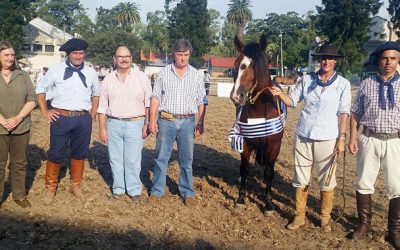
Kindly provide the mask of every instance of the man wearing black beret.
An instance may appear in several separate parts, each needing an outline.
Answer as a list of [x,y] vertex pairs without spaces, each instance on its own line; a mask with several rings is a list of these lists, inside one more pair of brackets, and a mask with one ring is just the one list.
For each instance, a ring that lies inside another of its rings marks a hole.
[[[65,158],[68,146],[70,146],[70,160],[71,164],[70,171],[70,191],[74,196],[78,198],[82,196],[81,185],[85,159],[87,154],[91,136],[92,122],[95,118],[99,100],[99,94],[100,90],[97,75],[94,69],[84,64],[85,52],[88,46],[87,42],[81,39],[73,38],[61,46],[59,50],[67,52],[67,60],[49,69],[41,82],[39,82],[36,88],[37,99],[43,116],[51,122],[50,131],[50,145],[46,167],[44,204],[49,205],[53,203],[56,192],[58,181],[58,177],[61,165]],[[46,92],[51,88],[53,96],[52,105],[53,109],[48,109],[46,103]]]
[[[357,97],[353,107],[351,116],[349,149],[352,154],[357,156],[357,178],[355,182],[357,207],[359,223],[357,228],[352,235],[352,239],[358,239],[364,236],[371,228],[372,208],[371,194],[375,191],[375,183],[380,169],[382,169],[387,188],[387,193],[389,200],[388,225],[388,239],[395,249],[400,249],[400,169],[398,165],[400,161],[400,75],[397,69],[399,64],[400,54],[400,44],[395,42],[387,42],[377,47],[377,48],[371,55],[371,61],[379,65],[380,71],[377,75],[369,77],[362,82],[358,90]],[[362,132],[358,137],[358,130],[360,125],[362,125]]]

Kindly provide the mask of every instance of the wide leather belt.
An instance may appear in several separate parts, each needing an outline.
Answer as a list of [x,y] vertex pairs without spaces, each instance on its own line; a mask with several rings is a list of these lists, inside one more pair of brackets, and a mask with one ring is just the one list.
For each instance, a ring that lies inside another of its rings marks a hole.
[[141,116],[126,118],[120,118],[112,116],[108,116],[108,118],[113,119],[124,121],[134,121],[141,120],[145,118],[145,116]]
[[74,111],[62,109],[54,108],[52,109],[61,115],[64,116],[80,116],[85,115],[90,113],[87,111]]
[[192,114],[173,114],[173,117],[178,119],[182,119],[194,117],[196,115]]
[[400,138],[400,132],[394,133],[377,133],[371,130],[367,127],[363,127],[362,134],[363,134],[368,137],[372,137],[381,140],[386,141],[391,139]]

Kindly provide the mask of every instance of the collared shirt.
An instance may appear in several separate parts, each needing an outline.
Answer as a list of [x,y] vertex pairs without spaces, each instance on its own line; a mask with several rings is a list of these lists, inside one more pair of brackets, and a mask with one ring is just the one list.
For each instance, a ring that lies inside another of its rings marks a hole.
[[151,85],[149,78],[140,70],[131,68],[129,73],[124,82],[118,79],[117,71],[114,71],[105,77],[102,83],[102,88],[100,94],[100,100],[97,112],[106,115],[119,118],[130,118],[145,115],[145,108],[150,107]]
[[379,107],[379,84],[375,76],[371,76],[362,82],[359,87],[354,105],[353,104],[352,112],[360,116],[359,124],[367,127],[377,133],[397,133],[400,129],[400,79],[392,83],[394,91],[395,102],[393,110],[389,108],[389,104],[387,92],[388,87],[384,85],[384,93],[387,107],[385,111]]
[[[20,70],[14,70],[11,75],[10,81],[7,85],[3,77],[0,77],[0,114],[6,119],[16,116],[20,112],[27,102],[32,102],[36,101],[36,99],[33,85],[29,76],[27,72]],[[22,121],[10,134],[21,134],[26,132],[30,130],[31,124],[31,118],[29,114]],[[9,133],[4,127],[0,125],[0,134],[4,135]]]
[[339,75],[335,81],[329,86],[323,88],[317,85],[315,89],[309,90],[310,85],[315,85],[314,81],[310,75],[306,75],[302,79],[293,89],[290,96],[294,108],[299,101],[304,101],[304,106],[301,112],[301,115],[296,126],[296,135],[314,140],[332,140],[338,137],[338,116],[343,113],[350,114],[351,98],[351,86],[349,81]]
[[160,71],[159,76],[155,82],[152,97],[157,98],[160,102],[159,110],[181,115],[190,114],[196,114],[198,111],[198,106],[207,104],[206,92],[204,87],[203,76],[200,72],[193,67],[189,65],[187,71],[181,79],[176,73],[174,64],[170,64]]
[[97,75],[94,69],[85,65],[82,71],[86,78],[87,89],[84,85],[77,72],[73,72],[73,76],[65,80],[63,80],[65,69],[67,66],[65,62],[63,62],[49,69],[43,79],[36,85],[36,94],[41,94],[46,92],[51,89],[53,97],[52,106],[56,108],[77,111],[90,110],[92,104],[91,100],[92,96],[99,96],[100,88]]

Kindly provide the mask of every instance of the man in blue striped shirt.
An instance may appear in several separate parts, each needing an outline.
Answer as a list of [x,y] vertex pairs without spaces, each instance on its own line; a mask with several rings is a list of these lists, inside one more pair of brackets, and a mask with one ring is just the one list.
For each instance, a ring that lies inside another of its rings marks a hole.
[[[173,44],[174,63],[167,66],[161,71],[155,83],[151,99],[150,110],[150,130],[152,134],[157,135],[156,150],[156,163],[153,170],[153,185],[150,192],[149,202],[155,202],[163,195],[166,182],[166,177],[168,165],[174,142],[177,141],[180,168],[179,191],[185,205],[190,206],[194,205],[195,201],[195,193],[193,188],[192,173],[193,152],[194,144],[194,137],[200,136],[203,132],[205,112],[205,106],[207,102],[203,80],[203,75],[188,63],[193,49],[189,41],[185,39],[179,39]],[[195,123],[195,117],[198,113],[197,123]]]

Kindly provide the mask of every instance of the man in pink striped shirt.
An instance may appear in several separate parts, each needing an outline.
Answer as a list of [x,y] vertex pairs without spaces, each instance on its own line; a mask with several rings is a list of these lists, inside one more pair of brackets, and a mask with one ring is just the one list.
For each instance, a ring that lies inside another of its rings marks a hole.
[[149,111],[151,91],[151,86],[149,78],[141,71],[131,67],[132,61],[132,55],[130,50],[124,46],[120,46],[115,52],[113,59],[117,69],[103,79],[98,110],[99,116],[99,136],[101,141],[108,145],[109,159],[113,176],[112,198],[116,198],[127,193],[130,198],[135,201],[140,199],[142,188],[142,184],[140,180],[141,162],[142,152],[144,141],[148,134]]

